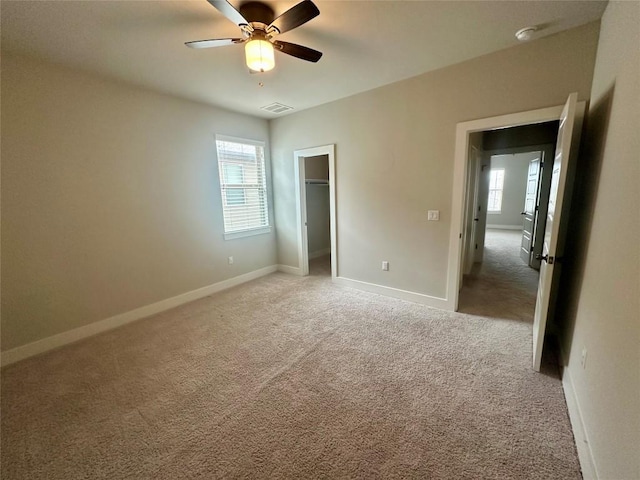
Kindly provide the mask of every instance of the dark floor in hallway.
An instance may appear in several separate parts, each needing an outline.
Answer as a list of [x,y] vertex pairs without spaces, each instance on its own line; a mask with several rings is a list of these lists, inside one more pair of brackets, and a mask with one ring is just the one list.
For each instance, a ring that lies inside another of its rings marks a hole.
[[496,318],[532,322],[535,306],[538,278],[538,272],[525,264],[519,256],[522,232],[521,231],[488,229],[486,233],[485,249],[483,262],[474,264],[471,273],[464,277],[463,286],[460,294],[459,307],[460,312]]
[[323,255],[323,256],[312,259],[309,262],[309,275],[316,276],[331,277],[331,254]]

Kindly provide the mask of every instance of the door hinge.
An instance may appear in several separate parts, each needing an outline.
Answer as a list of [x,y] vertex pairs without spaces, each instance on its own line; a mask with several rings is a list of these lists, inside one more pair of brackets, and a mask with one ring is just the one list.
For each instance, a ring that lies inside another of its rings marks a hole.
[[475,248],[477,251],[478,247],[478,244],[475,244]]

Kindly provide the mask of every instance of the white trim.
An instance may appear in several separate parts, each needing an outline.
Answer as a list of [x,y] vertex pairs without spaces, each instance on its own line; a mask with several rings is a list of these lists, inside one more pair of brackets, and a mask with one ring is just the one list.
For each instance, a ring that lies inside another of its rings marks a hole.
[[440,309],[448,309],[448,301],[444,298],[434,297],[418,293],[390,287],[364,282],[343,277],[337,277],[332,280],[337,284],[368,292],[399,299],[413,302]]
[[303,276],[309,275],[308,266],[308,251],[307,220],[305,170],[305,158],[300,151],[294,151],[294,158],[295,187],[296,203],[297,240],[298,244],[298,258],[300,274]]
[[303,149],[294,151],[295,192],[296,198],[296,217],[299,269],[304,277],[309,274],[309,258],[306,222],[306,207],[305,158],[324,155],[328,156],[329,176],[330,226],[331,248],[331,264],[332,280],[338,276],[337,231],[336,192],[335,184],[336,180],[335,151],[335,144]]
[[327,247],[327,248],[316,251],[312,253],[309,253],[308,256],[309,260],[325,256],[331,253],[331,247]]
[[260,140],[250,139],[231,136],[226,135],[222,134],[215,134],[216,141],[224,141],[234,143],[241,143],[265,147],[267,142]]
[[304,276],[302,271],[299,267],[295,267],[286,265],[279,264],[281,265],[277,265],[277,270],[284,273],[300,276]]
[[559,119],[564,105],[545,108],[458,123],[456,127],[456,134],[451,211],[452,215],[450,229],[448,268],[446,301],[448,310],[457,311],[460,285],[461,280],[460,269],[462,242],[461,238],[465,232],[463,222],[464,214],[465,181],[467,174],[469,142],[469,135],[474,132],[553,121]]
[[182,294],[105,319],[91,323],[87,325],[67,331],[24,345],[6,351],[1,353],[1,365],[4,366],[95,335],[110,330],[137,320],[157,314],[176,307],[250,281],[277,271],[278,267],[274,265],[266,267]]
[[583,478],[585,480],[596,480],[599,478],[590,444],[584,423],[582,412],[579,403],[568,368],[563,368],[562,383],[569,416],[577,449],[579,461],[581,466]]
[[517,230],[523,230],[523,226],[521,225],[506,225],[490,224],[486,224],[486,229]]
[[328,151],[329,174],[330,206],[330,229],[331,259],[331,264],[332,280],[336,278],[339,274],[338,267],[337,242],[337,214],[336,191],[336,174],[335,151],[335,145],[329,145],[331,146],[325,147]]
[[232,232],[224,233],[224,240],[230,240],[252,236],[264,234],[271,233],[272,229],[271,226],[260,227],[256,228],[248,229]]

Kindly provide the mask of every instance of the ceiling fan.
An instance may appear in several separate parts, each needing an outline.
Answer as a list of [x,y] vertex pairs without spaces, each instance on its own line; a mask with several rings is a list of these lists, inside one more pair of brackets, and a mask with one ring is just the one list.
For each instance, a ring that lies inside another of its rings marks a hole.
[[303,0],[276,18],[273,9],[264,3],[255,1],[245,2],[241,4],[238,10],[226,0],[206,0],[241,29],[242,37],[214,39],[185,42],[186,46],[192,48],[207,48],[241,44],[245,44],[245,52],[247,65],[252,72],[267,72],[275,67],[274,49],[291,56],[315,63],[322,57],[322,52],[303,46],[273,39],[278,35],[298,27],[319,15],[319,10],[311,0]]

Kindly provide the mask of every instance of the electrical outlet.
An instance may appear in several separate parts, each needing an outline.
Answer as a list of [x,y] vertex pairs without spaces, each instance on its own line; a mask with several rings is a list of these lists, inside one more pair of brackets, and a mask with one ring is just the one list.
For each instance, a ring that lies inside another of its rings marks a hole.
[[382,261],[382,270],[384,271],[388,271],[389,269],[389,262],[387,261]]
[[234,264],[234,260],[233,256],[229,256],[228,259],[228,264],[230,265]]
[[583,347],[581,355],[581,365],[584,370],[586,367],[587,350],[586,347]]
[[439,210],[429,210],[428,213],[428,220],[431,221],[439,221]]

